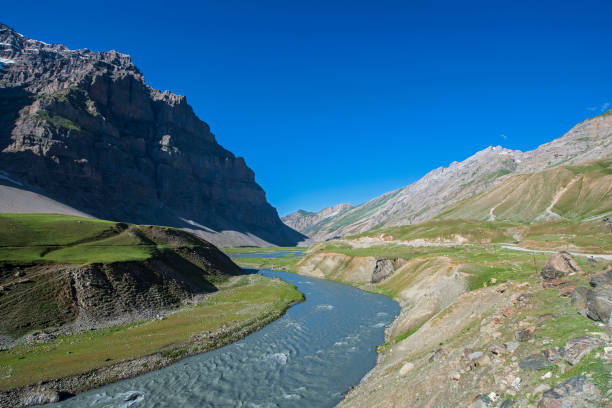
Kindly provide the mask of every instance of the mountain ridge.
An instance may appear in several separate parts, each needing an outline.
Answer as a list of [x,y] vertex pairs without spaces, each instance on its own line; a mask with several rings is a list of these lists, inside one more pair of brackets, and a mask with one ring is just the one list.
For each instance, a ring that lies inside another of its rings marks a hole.
[[143,224],[156,224],[185,228],[219,245],[294,245],[305,237],[281,223],[277,212],[267,201],[263,190],[255,181],[253,172],[244,161],[218,144],[208,125],[197,117],[185,97],[150,87],[129,56],[116,51],[94,52],[86,49],[71,50],[63,45],[50,44],[27,38],[0,22],[0,95],[4,102],[0,108],[0,169],[11,179],[22,185],[8,184],[12,187],[36,191],[77,210],[98,218]]
[[[576,125],[562,137],[541,145],[536,149],[525,152],[507,149],[500,146],[490,146],[459,162],[454,160],[448,167],[439,167],[431,171],[415,182],[405,187],[384,194],[357,206],[337,216],[328,218],[325,224],[316,229],[301,230],[315,240],[323,240],[360,233],[375,228],[414,224],[432,219],[457,203],[488,190],[512,175],[530,173],[561,165],[580,164],[612,156],[612,115],[608,112],[585,120]],[[292,219],[291,224],[300,229],[299,214],[294,213],[283,218]]]

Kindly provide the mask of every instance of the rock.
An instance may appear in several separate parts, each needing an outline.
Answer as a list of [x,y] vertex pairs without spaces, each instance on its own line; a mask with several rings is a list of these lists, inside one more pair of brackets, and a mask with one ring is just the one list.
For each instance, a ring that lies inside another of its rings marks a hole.
[[520,389],[521,379],[520,377],[517,377],[512,381],[511,386],[511,387],[518,391]]
[[559,286],[558,293],[558,295],[562,297],[566,297],[570,295],[576,288],[577,290],[577,285],[569,284],[566,283]]
[[410,362],[406,362],[401,368],[399,372],[400,377],[401,376],[404,376],[410,372],[414,367],[414,364]]
[[429,358],[429,362],[435,362],[439,361],[445,357],[446,356],[446,352],[442,349],[440,348],[433,352],[432,356]]
[[561,251],[552,255],[548,260],[546,264],[541,271],[541,276],[545,281],[549,281],[557,279],[561,279],[567,276],[571,273],[577,273],[582,272],[580,268],[572,256],[567,251]]
[[544,384],[540,384],[534,389],[533,393],[536,394],[542,393],[546,391],[550,388],[548,385]]
[[256,183],[253,171],[238,157],[218,144],[209,126],[197,117],[185,97],[151,88],[145,83],[144,76],[128,56],[115,51],[93,52],[85,49],[73,50],[59,44],[46,44],[19,35],[9,27],[0,23],[0,57],[16,61],[0,69],[0,124],[0,169],[29,187],[42,189],[45,196],[60,197],[62,203],[98,218],[152,225],[164,225],[190,229],[209,240],[216,240],[215,231],[235,231],[231,239],[258,246],[262,241],[293,246],[307,237],[284,225],[274,208],[267,202],[264,190]]
[[584,287],[580,287],[576,289],[571,293],[571,303],[577,310],[580,315],[587,317],[587,295],[590,289]]
[[591,352],[592,350],[605,344],[605,343],[602,339],[594,337],[580,337],[578,338],[573,338],[567,341],[565,347],[560,350],[560,354],[562,358],[572,365],[574,365],[579,362],[582,358]]
[[541,377],[542,380],[549,379],[552,377],[552,372],[549,371],[542,376]]
[[505,400],[500,407],[501,408],[508,408],[512,407],[513,403],[513,401],[511,400]]
[[554,408],[577,407],[591,408],[598,407],[601,400],[599,392],[595,386],[586,377],[576,376],[561,384],[559,384],[544,393],[538,404],[538,408]]
[[40,405],[51,403],[59,402],[60,398],[60,394],[56,391],[52,389],[42,388],[37,389],[29,391],[23,398],[23,405],[27,406]]
[[456,381],[459,381],[461,377],[461,374],[458,372],[456,372],[452,374],[451,378]]
[[393,264],[389,259],[377,259],[371,278],[371,283],[377,283],[391,276],[395,271]]
[[561,356],[558,349],[554,348],[556,349],[547,349],[543,351],[543,355],[552,363],[556,363],[560,360]]
[[506,349],[509,353],[512,353],[518,348],[520,344],[516,342],[508,342],[504,344]]
[[515,339],[519,341],[523,342],[527,341],[532,338],[534,333],[536,329],[535,327],[532,327],[519,331],[515,333]]
[[597,321],[598,320],[608,324],[612,310],[612,287],[605,285],[607,286],[598,287],[587,292],[587,317]]
[[478,364],[481,366],[488,366],[491,364],[491,360],[488,355],[483,355],[479,358],[478,359]]
[[539,353],[540,354],[535,354],[531,355],[525,359],[521,360],[519,363],[519,367],[524,370],[538,370],[552,366],[552,364],[543,354]]
[[548,280],[543,280],[542,285],[543,288],[549,288],[563,285],[568,283],[563,279],[552,279]]
[[593,275],[590,280],[590,285],[593,287],[598,287],[606,285],[612,285],[612,269],[610,269],[598,274]]
[[505,353],[505,350],[502,348],[496,345],[494,345],[489,348],[489,350],[490,352],[495,355],[501,355]]
[[469,358],[467,359],[474,360],[480,358],[484,354],[480,351],[470,353],[467,357]]

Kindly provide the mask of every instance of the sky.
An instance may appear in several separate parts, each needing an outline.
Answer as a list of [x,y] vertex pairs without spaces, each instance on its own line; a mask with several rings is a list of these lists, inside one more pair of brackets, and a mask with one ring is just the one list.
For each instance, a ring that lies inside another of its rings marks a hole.
[[283,215],[299,209],[314,211],[343,202],[359,204],[385,192],[410,184],[431,170],[465,158],[491,145],[527,151],[564,134],[575,124],[612,107],[612,2],[606,1],[372,1],[295,0],[287,1],[111,1],[97,2],[56,0],[52,1],[10,2],[2,7],[0,21],[33,39],[96,51],[114,49],[131,55],[150,86],[187,96],[197,115],[209,124],[219,143],[236,155],[244,157],[271,204]]

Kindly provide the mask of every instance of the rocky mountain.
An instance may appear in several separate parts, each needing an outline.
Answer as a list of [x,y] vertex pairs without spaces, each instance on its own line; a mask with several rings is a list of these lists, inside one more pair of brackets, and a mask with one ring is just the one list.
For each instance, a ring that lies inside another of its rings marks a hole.
[[316,240],[321,240],[363,232],[373,228],[413,224],[431,219],[459,202],[483,192],[516,174],[525,174],[557,166],[585,163],[590,161],[612,157],[612,110],[601,115],[588,119],[577,125],[562,137],[531,151],[524,152],[506,149],[499,146],[486,148],[463,161],[451,163],[448,167],[441,167],[430,172],[414,183],[405,187],[385,194],[334,216],[326,218],[325,222],[304,228],[301,220],[305,215],[297,213],[291,214],[284,218],[290,220],[290,225]]
[[[95,52],[86,49],[71,50],[62,45],[49,44],[24,37],[6,25],[0,24],[0,166],[4,197],[11,197],[12,189],[34,193],[44,197],[38,206],[40,212],[47,212],[45,198],[98,218],[145,224],[168,225],[187,229],[219,245],[293,245],[305,238],[282,223],[276,211],[266,200],[264,190],[254,181],[254,174],[241,157],[236,157],[218,144],[208,125],[197,117],[183,96],[149,87],[129,56],[115,51]],[[20,200],[4,200],[0,204],[0,212],[21,212],[8,203]]]
[[301,232],[306,235],[319,230],[324,227],[327,222],[353,208],[353,205],[346,203],[330,206],[316,213],[303,210],[299,210],[286,216],[281,218],[284,223],[294,229]]

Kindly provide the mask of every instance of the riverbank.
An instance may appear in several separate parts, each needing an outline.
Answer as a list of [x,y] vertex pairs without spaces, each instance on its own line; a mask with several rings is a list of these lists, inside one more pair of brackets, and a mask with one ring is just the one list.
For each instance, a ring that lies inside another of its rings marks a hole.
[[[341,242],[329,242],[313,247],[296,266],[297,273],[351,284],[361,289],[385,294],[400,303],[401,312],[386,332],[385,343],[379,346],[377,364],[344,398],[339,407],[385,407],[403,405],[414,407],[449,406],[507,407],[513,404],[520,406],[536,406],[540,400],[556,395],[552,390],[578,381],[585,384],[584,393],[572,389],[572,397],[608,403],[612,385],[609,348],[612,344],[604,323],[593,321],[580,314],[579,298],[569,294],[576,288],[589,288],[591,278],[612,266],[606,259],[576,258],[577,270],[552,286],[542,285],[541,271],[551,254],[523,252],[492,245],[455,245],[451,247],[408,247],[394,244],[360,247]],[[581,341],[590,344],[577,361],[569,356]]]
[[120,380],[133,377],[170,365],[183,358],[218,348],[237,341],[282,316],[291,305],[304,300],[303,295],[292,285],[277,279],[270,279],[255,274],[235,278],[222,291],[206,296],[204,300],[194,305],[184,307],[157,320],[152,320],[68,336],[60,336],[48,342],[25,344],[0,352],[0,367],[2,371],[0,381],[0,406],[20,407],[28,396],[35,396],[43,390],[52,390],[50,396],[65,397]]

